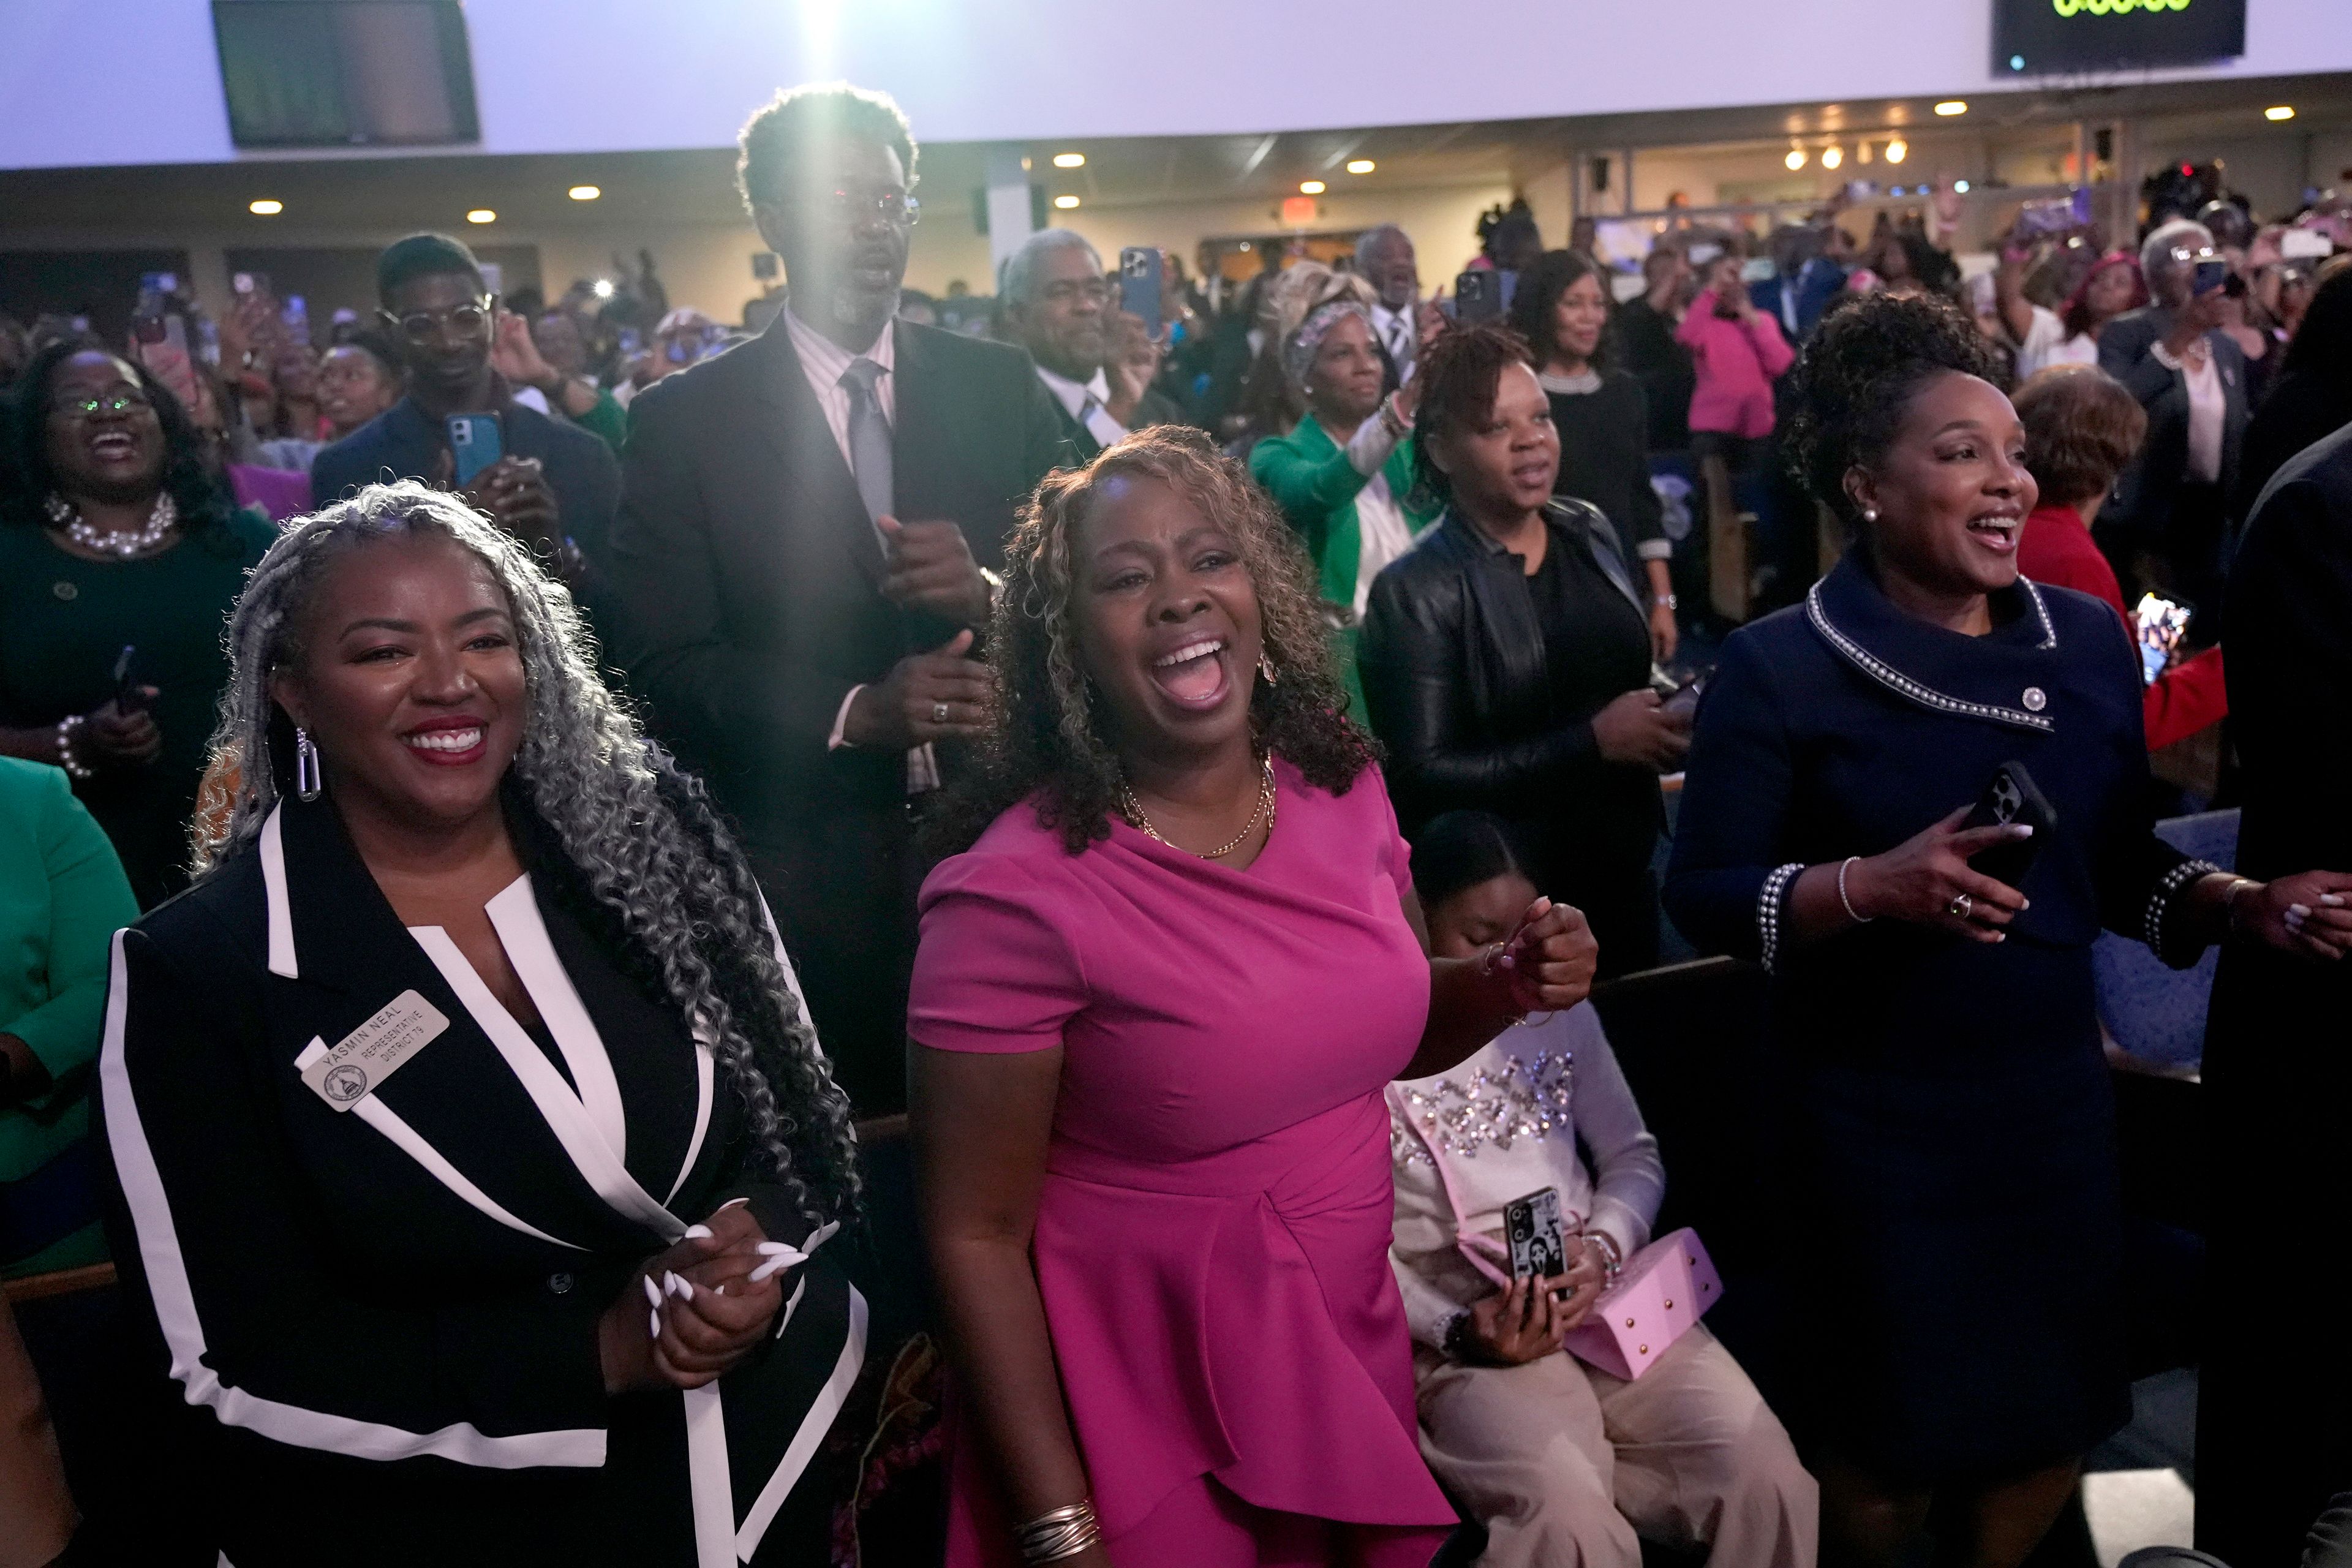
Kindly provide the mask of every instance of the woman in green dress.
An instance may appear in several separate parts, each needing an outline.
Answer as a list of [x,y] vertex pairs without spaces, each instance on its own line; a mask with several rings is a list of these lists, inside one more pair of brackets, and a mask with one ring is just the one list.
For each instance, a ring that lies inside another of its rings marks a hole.
[[1433,504],[1414,504],[1412,429],[1415,393],[1410,383],[1383,398],[1385,365],[1365,306],[1344,297],[1312,310],[1284,343],[1285,368],[1305,396],[1309,412],[1289,434],[1265,438],[1250,452],[1249,470],[1301,536],[1315,564],[1327,618],[1334,628],[1351,717],[1362,724],[1366,714],[1355,658],[1358,629],[1374,579],[1388,563],[1403,554],[1437,513]]
[[227,613],[273,532],[260,513],[238,510],[204,465],[200,437],[172,394],[124,358],[84,343],[57,343],[33,357],[0,421],[0,754],[60,766],[116,849],[142,909],[152,907],[186,884],[191,820],[226,665],[222,642]]

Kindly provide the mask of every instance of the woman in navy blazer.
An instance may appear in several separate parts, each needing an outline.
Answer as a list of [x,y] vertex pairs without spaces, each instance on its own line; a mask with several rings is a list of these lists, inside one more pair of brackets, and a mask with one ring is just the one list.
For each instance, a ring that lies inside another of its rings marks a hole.
[[[2014,411],[1987,378],[1986,351],[1970,321],[1945,300],[1874,296],[1827,316],[1805,352],[1795,445],[1813,492],[1858,528],[1858,544],[1805,600],[1734,634],[1699,710],[1665,902],[1679,926],[1705,946],[1759,960],[1771,972],[1790,1206],[1809,1272],[1790,1313],[1807,1394],[1794,1419],[1823,1484],[1823,1563],[1891,1563],[1938,1500],[1966,1532],[1958,1560],[1993,1568],[2023,1561],[2071,1491],[2082,1454],[2129,1415],[2116,1299],[2119,1215],[2109,1089],[2093,1008],[2090,945],[2103,927],[2141,939],[2176,965],[2231,931],[2281,946],[2352,943],[2352,878],[2312,873],[2260,885],[2184,858],[2155,837],[2147,813],[2138,660],[2110,608],[2017,576],[2016,541],[2036,497]],[[2020,826],[1960,826],[1998,768],[2022,763],[2056,813],[2015,888],[1969,867],[1969,857],[2031,839]]]
[[205,1528],[236,1568],[317,1563],[725,1563],[814,1561],[826,1549],[829,1501],[806,1468],[860,1368],[866,1307],[820,1246],[856,1205],[854,1138],[749,868],[707,802],[597,683],[568,599],[518,543],[450,498],[409,484],[373,488],[289,529],[263,558],[230,626],[234,676],[215,753],[242,761],[239,803],[195,887],[116,937],[100,1074],[103,1126],[121,1185],[116,1251],[188,1410],[184,1468],[198,1477]]

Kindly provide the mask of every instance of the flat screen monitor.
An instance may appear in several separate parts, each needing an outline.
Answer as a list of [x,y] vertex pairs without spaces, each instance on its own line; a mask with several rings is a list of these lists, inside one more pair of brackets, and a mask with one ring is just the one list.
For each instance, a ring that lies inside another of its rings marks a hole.
[[447,144],[479,141],[479,132],[461,0],[213,0],[212,10],[234,144],[249,148]]
[[1993,0],[1992,65],[1996,75],[2047,75],[2211,62],[2244,54],[2246,0]]

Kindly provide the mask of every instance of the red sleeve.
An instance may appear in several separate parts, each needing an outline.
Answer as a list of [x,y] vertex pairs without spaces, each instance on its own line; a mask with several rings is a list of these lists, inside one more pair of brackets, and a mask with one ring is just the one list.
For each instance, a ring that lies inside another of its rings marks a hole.
[[2084,527],[2071,515],[2051,517],[2039,510],[2027,520],[2020,547],[2019,572],[2033,581],[2078,591],[2099,598],[2126,620],[2126,632],[2132,632],[2119,584],[2109,563]]
[[2194,656],[2164,672],[2144,692],[2144,715],[2147,748],[2152,752],[2197,733],[2227,717],[2228,708],[2221,648],[2216,646]]

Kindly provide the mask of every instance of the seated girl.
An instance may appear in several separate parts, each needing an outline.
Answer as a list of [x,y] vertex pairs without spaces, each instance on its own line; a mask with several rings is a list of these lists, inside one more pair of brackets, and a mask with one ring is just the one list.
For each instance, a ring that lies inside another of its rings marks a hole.
[[[1565,1011],[1530,1016],[1446,1074],[1389,1087],[1397,1201],[1391,1256],[1412,1331],[1422,1448],[1434,1473],[1489,1533],[1481,1568],[1577,1563],[1586,1568],[1640,1568],[1642,1539],[1709,1549],[1708,1563],[1728,1568],[1811,1568],[1817,1535],[1817,1490],[1780,1425],[1731,1354],[1697,1324],[1633,1382],[1618,1379],[1562,1351],[1564,1337],[1586,1320],[1613,1269],[1648,1242],[1665,1180],[1660,1157],[1589,1002]],[[1433,820],[1416,840],[1411,865],[1434,955],[1470,959],[1507,938],[1536,893],[1505,823],[1486,812],[1454,811]],[[1510,1274],[1502,1211],[1510,1202],[1546,1186],[1557,1189],[1569,1234],[1566,1274],[1536,1284],[1496,1282]]]

